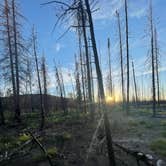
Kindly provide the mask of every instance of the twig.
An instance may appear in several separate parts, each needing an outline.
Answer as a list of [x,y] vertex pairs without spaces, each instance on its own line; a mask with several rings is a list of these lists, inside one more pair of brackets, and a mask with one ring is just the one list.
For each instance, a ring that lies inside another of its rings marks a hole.
[[47,151],[39,141],[31,132],[28,132],[34,141],[40,148],[43,152],[47,158],[49,162],[50,166],[53,166],[53,164],[50,157],[47,152]]

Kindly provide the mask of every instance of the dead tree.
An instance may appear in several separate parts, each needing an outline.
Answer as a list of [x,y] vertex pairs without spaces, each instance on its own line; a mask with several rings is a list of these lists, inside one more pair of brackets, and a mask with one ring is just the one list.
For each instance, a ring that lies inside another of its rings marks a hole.
[[128,28],[128,9],[127,0],[125,0],[125,17],[126,31],[126,48],[127,62],[127,92],[126,107],[126,111],[128,115],[129,111],[129,107],[130,93],[129,95],[130,91],[129,92],[130,84],[130,68],[129,64],[130,66],[129,57],[129,43]]
[[91,118],[92,116],[92,119],[94,115],[93,114],[94,110],[93,105],[92,92],[91,77],[90,64],[89,57],[88,42],[87,34],[86,29],[86,22],[87,24],[86,17],[86,13],[84,7],[83,9],[83,4],[82,0],[80,0],[79,4],[80,8],[81,17],[82,25],[81,24],[82,28],[83,36],[85,48],[86,65],[87,69],[87,74],[88,90],[88,99],[90,107]]
[[40,102],[41,118],[40,130],[43,130],[45,123],[45,112],[43,104],[42,94],[42,90],[40,77],[39,68],[37,53],[37,48],[36,44],[37,46],[37,41],[36,41],[37,39],[34,28],[33,29],[32,35],[33,51],[35,62],[36,70],[37,74],[38,86],[39,90]]
[[47,88],[47,83],[48,85],[47,80],[47,76],[46,65],[45,58],[43,55],[42,59],[42,63],[41,66],[43,81],[43,93],[44,91],[43,96],[43,104],[45,112],[49,113],[48,112],[49,109],[48,108],[48,102],[47,95],[48,97]]
[[76,87],[76,92],[77,104],[80,111],[82,110],[82,95],[80,81],[80,77],[79,64],[77,60],[77,58],[75,55],[75,73]]
[[119,38],[119,42],[120,56],[120,60],[121,74],[121,91],[122,95],[123,109],[124,109],[125,96],[124,83],[124,70],[123,57],[123,53],[122,40],[121,25],[120,20],[120,16],[118,12],[116,11],[117,18],[118,22],[118,26]]
[[16,111],[16,86],[15,81],[14,66],[14,60],[12,48],[12,40],[11,27],[12,27],[11,25],[9,16],[10,8],[7,0],[5,0],[5,5],[3,13],[4,12],[5,21],[4,28],[6,33],[4,33],[7,40],[3,42],[7,43],[7,54],[6,54],[4,59],[9,59],[10,69],[10,74],[11,72],[10,76],[12,83],[13,98],[14,108]]
[[160,85],[159,70],[159,51],[158,44],[157,31],[155,27],[154,32],[154,43],[155,57],[155,66],[156,74],[157,88],[157,97],[158,107],[160,104]]
[[31,110],[32,112],[34,108],[33,107],[33,101],[32,88],[32,66],[30,57],[28,57],[27,62],[27,77],[28,81],[27,82],[29,86],[30,98],[30,102]]
[[138,99],[137,86],[136,79],[135,70],[134,63],[132,59],[132,69],[133,73],[134,87],[135,93],[135,97],[136,107],[138,103]]
[[62,75],[59,71],[57,67],[55,65],[55,73],[57,84],[57,88],[58,88],[61,100],[61,107],[64,112],[64,116],[65,115],[68,113],[66,101],[65,96],[65,91],[63,82],[62,78],[63,80]]
[[16,9],[15,0],[12,0],[12,16],[13,26],[14,42],[14,47],[15,63],[15,69],[16,75],[15,73],[16,81],[16,102],[15,119],[17,119],[17,121],[20,121],[20,98],[19,100],[20,92],[20,84],[19,69],[19,65],[20,61],[19,63],[18,47],[18,43],[17,32],[18,32],[17,30],[16,15]]
[[150,37],[151,53],[151,58],[152,74],[152,91],[153,107],[153,115],[155,118],[156,114],[156,92],[155,77],[155,61],[154,46],[154,32],[153,17],[152,2],[151,0],[150,1],[150,10],[149,8],[150,12],[150,17],[149,15],[150,19],[149,17],[150,21]]
[[110,87],[109,85],[110,89],[109,87],[110,91],[110,95],[113,96],[113,91],[112,78],[112,70],[111,61],[111,57],[110,44],[110,39],[109,37],[107,42],[108,52],[108,56],[109,70],[109,81]]
[[79,29],[78,30],[78,36],[79,40],[78,38],[79,42],[79,48],[80,62],[81,76],[82,90],[83,99],[84,105],[84,112],[86,112],[86,99],[85,88],[85,84],[84,73],[85,73],[83,65],[84,65],[83,59],[83,55],[81,45],[81,33]]
[[2,100],[0,96],[0,125],[5,125],[5,121],[4,112],[2,105]]
[[[99,63],[98,54],[96,43],[95,35],[94,31],[94,27],[92,18],[91,11],[89,3],[89,0],[85,0],[85,4],[87,12],[88,18],[90,29],[90,33],[92,45],[94,57],[96,69],[98,83],[100,96],[103,104],[105,104],[105,96],[103,82],[102,75]],[[115,161],[114,152],[112,144],[112,138],[111,134],[110,125],[108,118],[106,109],[104,108],[103,107],[104,111],[104,122],[106,137],[107,142],[108,152],[109,157],[110,165],[115,166]]]
[[9,4],[8,0],[4,0],[4,5],[2,5],[2,16],[3,14],[2,20],[1,18],[2,22],[3,29],[2,31],[4,36],[3,40],[4,44],[4,58],[2,59],[4,70],[3,70],[5,78],[8,81],[12,84],[13,96],[13,101],[14,105],[15,115],[14,119],[18,122],[22,121],[21,120],[20,113],[21,113],[20,108],[20,103],[19,99],[20,93],[20,87],[21,89],[20,81],[23,81],[25,77],[25,66],[24,62],[25,58],[26,48],[22,35],[21,30],[22,27],[19,21],[23,16],[20,14],[16,4],[15,0],[11,0]]

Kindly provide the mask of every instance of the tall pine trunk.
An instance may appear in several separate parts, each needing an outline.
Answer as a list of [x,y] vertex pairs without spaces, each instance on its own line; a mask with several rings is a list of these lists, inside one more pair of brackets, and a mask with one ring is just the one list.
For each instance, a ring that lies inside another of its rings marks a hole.
[[152,5],[152,1],[150,1],[150,25],[151,41],[151,57],[152,73],[152,90],[153,106],[153,117],[157,116],[156,115],[156,92],[155,77],[155,62],[154,47],[154,33],[153,20],[153,16]]
[[132,59],[132,69],[133,73],[134,87],[135,93],[135,97],[136,107],[138,103],[138,95],[137,88],[136,77],[135,72],[134,63]]
[[93,118],[94,114],[93,106],[92,101],[93,103],[92,96],[92,91],[91,78],[90,67],[89,54],[88,45],[87,34],[86,29],[85,10],[83,9],[83,5],[82,0],[80,0],[81,17],[82,21],[83,38],[84,39],[85,49],[86,64],[87,70],[87,74],[88,90],[88,97],[90,109],[91,118]]
[[121,25],[120,20],[120,16],[118,12],[116,12],[118,24],[119,39],[119,43],[120,57],[120,61],[121,75],[121,90],[122,96],[123,108],[124,110],[125,97],[124,82],[124,68],[123,59],[123,55],[122,40]]
[[0,96],[0,125],[5,125],[5,121],[4,112],[2,105],[2,100]]
[[157,31],[155,27],[154,34],[154,40],[155,54],[155,59],[156,67],[155,65],[156,69],[156,73],[157,87],[157,97],[158,107],[160,104],[160,87],[159,72],[159,51],[158,44],[157,35]]
[[39,91],[40,99],[40,103],[41,115],[41,119],[40,130],[43,130],[45,122],[45,111],[43,106],[42,91],[40,77],[39,71],[38,60],[36,49],[36,38],[35,33],[33,28],[33,37],[32,35],[33,41],[33,47],[35,62],[37,75],[38,83]]
[[129,112],[129,104],[130,96],[129,92],[130,94],[130,88],[129,90],[130,86],[130,68],[129,64],[130,66],[129,57],[129,43],[128,28],[128,11],[127,0],[125,0],[125,16],[126,30],[126,47],[127,61],[127,93],[126,108],[127,115]]
[[13,95],[14,109],[16,112],[16,85],[15,81],[14,66],[14,62],[12,50],[12,46],[11,35],[11,31],[10,27],[11,27],[9,20],[9,9],[8,2],[9,1],[5,0],[5,13],[6,21],[7,37],[7,41],[9,53],[10,63],[10,69],[11,73],[12,87]]
[[[103,105],[105,105],[105,96],[103,82],[102,75],[99,63],[98,54],[96,43],[96,41],[94,31],[94,27],[92,18],[91,11],[89,3],[89,0],[85,0],[85,4],[86,6],[87,12],[89,23],[90,29],[90,33],[92,44],[93,51],[95,62],[97,77],[97,78],[99,89],[100,96],[102,101]],[[108,152],[109,158],[110,166],[115,166],[115,159],[114,152],[112,144],[112,139],[110,127],[109,119],[108,119],[106,107],[102,109],[104,109],[104,121],[105,131],[107,143]]]
[[110,45],[110,41],[109,37],[107,42],[108,50],[108,57],[109,63],[108,61],[109,65],[109,79],[110,83],[109,81],[110,87],[109,85],[110,89],[110,94],[112,98],[113,94],[113,90],[112,79],[112,72],[111,59]]
[[15,62],[15,66],[16,76],[15,74],[16,80],[16,103],[15,118],[19,123],[21,119],[20,118],[20,101],[19,97],[20,93],[20,88],[19,73],[19,63],[18,58],[19,60],[18,53],[18,49],[17,45],[18,43],[17,38],[17,34],[16,19],[15,3],[15,0],[12,0],[12,12],[13,22],[13,26],[14,42],[14,48]]

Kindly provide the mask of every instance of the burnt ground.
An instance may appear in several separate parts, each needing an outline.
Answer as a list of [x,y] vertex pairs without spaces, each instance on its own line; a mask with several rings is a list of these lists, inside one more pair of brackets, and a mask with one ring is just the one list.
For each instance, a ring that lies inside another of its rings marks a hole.
[[[48,153],[54,165],[61,166],[108,166],[108,159],[105,140],[104,137],[104,131],[102,127],[99,128],[99,133],[95,136],[98,138],[99,142],[94,141],[94,145],[89,152],[89,147],[99,119],[97,115],[96,120],[92,121],[88,115],[72,113],[68,115],[64,116],[60,114],[53,114],[53,113],[47,117],[46,125],[44,130],[37,139],[39,140]],[[113,141],[130,150],[137,151],[152,155],[154,159],[166,159],[166,119],[162,118],[151,118],[151,110],[141,109],[132,109],[130,115],[127,115],[117,107],[110,109],[109,116],[111,126]],[[36,129],[38,124],[36,114],[27,117],[27,114],[24,118],[25,123],[21,127],[9,125],[0,129],[1,134],[0,141],[0,159],[3,160],[0,165],[9,166],[28,166],[26,165],[35,166],[49,166],[48,161],[43,153],[37,144],[31,142],[22,149],[14,154],[10,159],[7,159],[8,156],[30,139],[31,137],[26,133],[25,128],[29,125],[35,136],[39,135]],[[117,165],[127,165],[131,166],[137,165],[135,158],[128,155],[120,149],[114,146]],[[6,157],[6,161],[2,159]]]

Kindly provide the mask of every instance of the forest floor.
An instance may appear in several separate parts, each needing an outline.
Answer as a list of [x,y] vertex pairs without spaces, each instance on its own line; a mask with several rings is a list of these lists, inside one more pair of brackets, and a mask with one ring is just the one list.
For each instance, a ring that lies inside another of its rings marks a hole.
[[[50,157],[54,165],[59,166],[107,166],[108,162],[105,141],[101,146],[89,149],[90,144],[94,133],[96,129],[99,118],[93,121],[91,120],[89,115],[79,114],[72,112],[65,116],[61,113],[52,113],[47,117],[45,129],[40,135],[35,131],[40,121],[36,119],[39,115],[35,113],[27,114],[23,115],[23,123],[20,127],[18,126],[11,125],[10,120],[6,127],[0,127],[0,165],[11,166],[49,166],[49,164],[44,154],[38,145],[30,141],[31,137],[27,133],[27,125],[47,151],[47,153]],[[131,109],[130,113],[128,116],[117,106],[110,109],[109,113],[109,117],[111,124],[111,128],[113,141],[128,149],[152,155],[155,159],[166,159],[166,118],[153,118],[150,109]],[[132,166],[137,165],[136,160],[115,147],[115,154],[118,165],[127,165]],[[104,140],[103,128],[101,127],[97,136],[102,140]],[[24,147],[18,150],[19,147]]]

